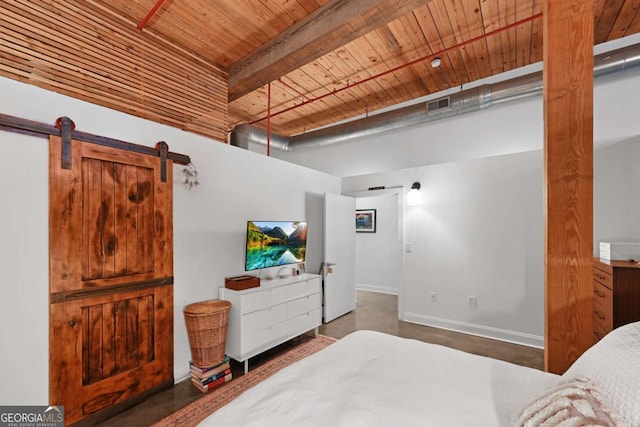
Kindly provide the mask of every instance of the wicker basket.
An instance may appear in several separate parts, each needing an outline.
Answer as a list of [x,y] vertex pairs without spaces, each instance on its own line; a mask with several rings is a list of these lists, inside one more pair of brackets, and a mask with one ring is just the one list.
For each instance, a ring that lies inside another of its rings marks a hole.
[[228,313],[231,306],[231,302],[220,300],[209,300],[190,304],[184,307],[183,312],[188,335],[192,358],[192,363],[199,367],[204,367],[213,366],[221,362],[225,356],[225,347],[226,341]]

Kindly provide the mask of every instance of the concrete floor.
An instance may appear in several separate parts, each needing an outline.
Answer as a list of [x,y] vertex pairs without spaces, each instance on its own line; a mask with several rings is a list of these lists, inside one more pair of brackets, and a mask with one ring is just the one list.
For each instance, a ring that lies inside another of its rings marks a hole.
[[[420,325],[399,321],[397,314],[397,296],[363,291],[357,291],[358,304],[356,310],[320,327],[320,333],[338,339],[356,330],[369,329],[403,337],[416,339],[427,342],[446,346],[464,351],[543,370],[543,350]],[[130,427],[148,426],[203,396],[186,379],[169,389],[159,392],[136,406],[102,422],[98,426]],[[249,365],[251,370],[278,354],[286,351],[295,342],[284,345],[251,359]],[[242,365],[234,362],[232,368],[234,377],[242,376]]]
[[538,369],[544,369],[544,350],[529,347],[426,326],[400,321],[397,314],[397,296],[363,291],[358,291],[357,295],[358,303],[356,310],[320,327],[320,333],[339,339],[356,330],[369,329],[402,337],[415,339],[430,343],[438,344],[468,352]]

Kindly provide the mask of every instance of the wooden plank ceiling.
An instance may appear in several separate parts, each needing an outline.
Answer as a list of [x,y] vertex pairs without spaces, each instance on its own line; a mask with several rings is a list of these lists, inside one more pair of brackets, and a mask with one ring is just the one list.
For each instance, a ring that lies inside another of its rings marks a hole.
[[[227,73],[229,78],[227,130],[241,123],[252,123],[265,128],[269,102],[267,82],[271,82],[270,98],[271,128],[273,132],[289,136],[453,87],[542,60],[542,0],[418,0],[400,2],[391,0],[93,0],[76,3],[91,13],[99,13],[121,27],[123,22],[140,24],[154,7],[160,5],[142,31],[145,44],[160,39],[205,71],[202,62]],[[640,32],[640,0],[594,0],[595,44]],[[434,56],[440,57],[442,64],[439,69],[432,68],[429,63]],[[196,129],[199,133],[209,134],[205,129]]]

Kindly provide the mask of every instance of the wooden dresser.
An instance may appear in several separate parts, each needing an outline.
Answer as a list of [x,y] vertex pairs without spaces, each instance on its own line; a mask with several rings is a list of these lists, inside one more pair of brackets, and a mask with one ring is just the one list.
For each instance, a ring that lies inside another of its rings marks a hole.
[[593,279],[593,302],[594,338],[596,342],[613,329],[625,324],[640,320],[640,266],[637,262],[623,261],[611,261],[594,258]]

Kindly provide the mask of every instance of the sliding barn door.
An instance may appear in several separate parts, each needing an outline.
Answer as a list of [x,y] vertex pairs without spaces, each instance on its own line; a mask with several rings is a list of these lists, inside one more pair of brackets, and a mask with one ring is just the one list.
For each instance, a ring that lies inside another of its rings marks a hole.
[[71,144],[71,169],[61,168],[61,140],[57,137],[50,137],[50,220],[50,405],[64,405],[66,425],[106,408],[144,393],[173,383],[173,286],[172,166],[169,160],[166,166],[166,182],[161,182],[159,158],[147,155],[76,141]]

